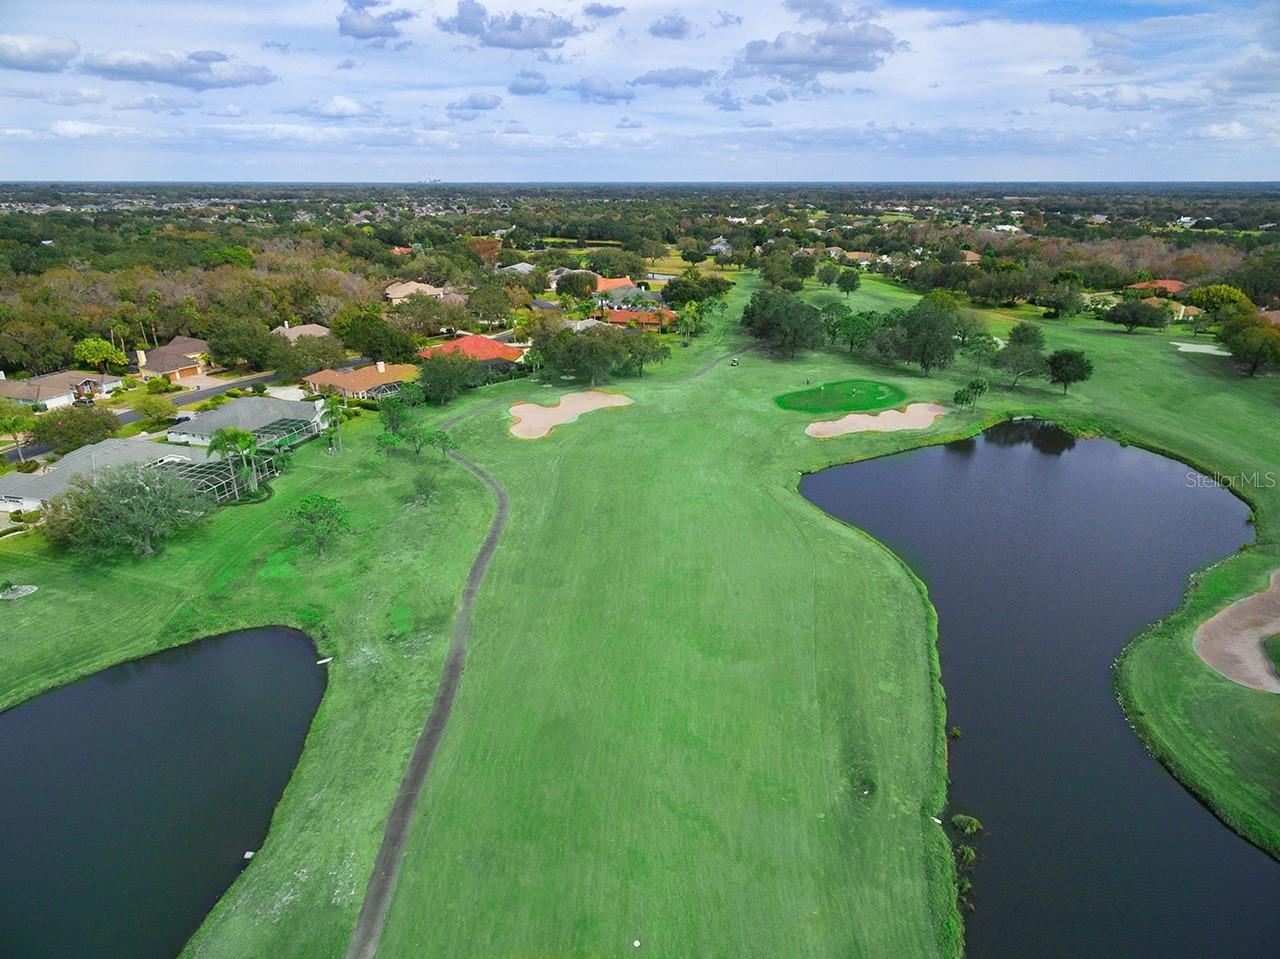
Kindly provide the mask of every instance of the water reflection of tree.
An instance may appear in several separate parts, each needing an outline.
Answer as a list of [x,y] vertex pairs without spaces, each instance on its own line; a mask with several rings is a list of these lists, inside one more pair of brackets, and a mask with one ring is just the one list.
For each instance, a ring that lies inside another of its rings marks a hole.
[[1050,455],[1059,455],[1072,449],[1076,444],[1076,437],[1056,424],[1038,420],[1006,421],[989,429],[983,434],[986,441],[998,446],[1009,447],[1030,443],[1038,452]]
[[945,443],[946,452],[968,456],[976,452],[978,444],[974,436]]

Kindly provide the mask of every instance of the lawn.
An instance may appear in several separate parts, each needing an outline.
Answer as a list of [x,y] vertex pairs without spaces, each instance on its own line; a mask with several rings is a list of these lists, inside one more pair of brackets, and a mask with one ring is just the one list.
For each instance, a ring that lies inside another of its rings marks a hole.
[[898,406],[905,402],[907,395],[903,389],[894,385],[870,380],[852,379],[827,383],[801,390],[783,394],[775,398],[777,405],[784,409],[818,414],[836,412],[863,412],[878,411]]
[[[1224,358],[1176,352],[1173,333],[1128,335],[1091,320],[1045,323],[1050,348],[1081,347],[1095,360],[1096,377],[1067,395],[1042,383],[1007,389],[998,376],[976,412],[951,413],[928,433],[858,434],[818,443],[773,398],[814,384],[863,377],[900,389],[909,400],[946,400],[975,373],[967,362],[931,377],[822,350],[783,362],[754,351],[691,378],[707,361],[747,344],[727,323],[644,376],[611,383],[636,403],[523,443],[509,436],[508,401],[552,402],[560,391],[523,379],[472,393],[429,420],[474,413],[452,431],[461,451],[507,486],[512,514],[476,604],[470,652],[456,705],[419,807],[379,956],[634,955],[633,940],[654,955],[954,957],[959,947],[953,868],[937,816],[945,798],[944,721],[931,607],[908,568],[878,543],[809,506],[795,491],[800,472],[966,433],[1008,413],[1037,413],[1153,446],[1224,473],[1274,470],[1280,461],[1280,377],[1244,380]],[[374,455],[372,415],[354,422],[342,457],[305,446],[266,504],[231,508],[156,559],[89,569],[50,552],[37,538],[0,539],[0,577],[40,584],[40,593],[8,610],[0,653],[0,707],[121,660],[225,629],[274,622],[305,628],[334,660],[329,688],[264,848],[192,940],[190,957],[343,954],[399,776],[432,699],[464,574],[492,516],[493,498],[476,479],[430,454]],[[1280,698],[1241,689],[1202,665],[1190,645],[1194,625],[1227,602],[1256,589],[1280,560],[1275,536],[1280,490],[1253,488],[1260,545],[1198,577],[1183,608],[1126,650],[1116,682],[1143,738],[1225,816],[1254,839],[1280,849]],[[281,521],[292,504],[312,490],[338,496],[353,510],[360,531],[322,560],[298,553]],[[917,295],[867,275],[851,307],[909,306]],[[759,281],[743,274],[730,318]],[[991,313],[996,333],[1019,317]],[[844,297],[812,286],[809,298]]]
[[834,288],[825,287],[812,278],[805,283],[805,297],[819,307],[832,303],[842,303],[854,310],[888,311],[897,308],[909,309],[920,298],[920,294],[910,290],[878,274],[862,272],[860,289],[846,296]]
[[1263,642],[1267,654],[1271,661],[1274,665],[1277,673],[1280,674],[1280,633],[1266,638]]

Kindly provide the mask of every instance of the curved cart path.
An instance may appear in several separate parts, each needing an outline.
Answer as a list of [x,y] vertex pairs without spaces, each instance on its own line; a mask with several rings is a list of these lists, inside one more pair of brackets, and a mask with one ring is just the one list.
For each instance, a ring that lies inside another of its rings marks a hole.
[[[496,499],[496,512],[487,534],[470,570],[457,611],[441,681],[425,725],[415,745],[385,825],[383,838],[368,885],[352,939],[346,954],[347,959],[373,959],[376,953],[402,861],[411,824],[429,771],[451,713],[465,663],[471,629],[471,615],[477,593],[509,515],[509,500],[506,491],[494,477],[456,452],[451,451],[447,454],[488,486]],[[461,417],[456,417],[446,425],[454,425]]]
[[[374,959],[396,884],[413,818],[432,763],[452,711],[464,668],[471,630],[471,615],[476,596],[509,515],[509,499],[505,488],[490,474],[455,451],[450,451],[448,455],[487,485],[495,497],[497,511],[469,573],[455,620],[442,678],[425,725],[415,745],[386,822],[384,833],[353,935],[345,959]],[[463,420],[509,401],[500,399],[485,403],[442,422],[441,429],[449,430]],[[713,359],[689,375],[688,380],[700,377],[722,362],[753,348],[754,343]]]
[[1241,599],[1204,622],[1195,632],[1195,647],[1202,659],[1219,673],[1239,684],[1257,690],[1280,693],[1280,677],[1262,645],[1264,638],[1280,633],[1280,569],[1271,575],[1270,587]]

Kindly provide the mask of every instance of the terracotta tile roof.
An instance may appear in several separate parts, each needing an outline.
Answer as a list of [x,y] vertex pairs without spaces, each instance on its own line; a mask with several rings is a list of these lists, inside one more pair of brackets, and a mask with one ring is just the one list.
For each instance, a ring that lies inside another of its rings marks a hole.
[[603,317],[608,323],[618,325],[629,325],[633,323],[642,326],[661,326],[673,321],[675,317],[675,312],[664,308],[653,311],[624,310],[609,310],[604,312]]
[[516,363],[521,357],[523,351],[484,336],[472,334],[461,337],[440,345],[422,350],[419,355],[426,357],[440,353],[461,353],[480,362],[499,360]]
[[1129,289],[1142,290],[1160,290],[1172,295],[1180,293],[1187,289],[1190,284],[1174,279],[1157,279],[1133,284],[1128,287]]
[[596,292],[599,293],[611,290],[634,286],[634,282],[628,277],[611,278],[601,277],[597,277],[596,284]]
[[416,364],[386,364],[384,370],[380,371],[375,363],[367,366],[352,371],[324,370],[305,376],[303,381],[313,386],[333,386],[348,393],[364,392],[382,384],[407,381],[416,377],[420,371]]

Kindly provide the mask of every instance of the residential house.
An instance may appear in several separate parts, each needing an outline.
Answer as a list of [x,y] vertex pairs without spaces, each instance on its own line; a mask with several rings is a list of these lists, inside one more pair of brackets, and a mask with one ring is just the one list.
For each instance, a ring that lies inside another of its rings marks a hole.
[[78,400],[83,402],[91,401],[92,397],[105,393],[122,385],[121,377],[115,375],[74,370],[53,373],[22,379],[7,379],[0,371],[0,397],[5,397],[29,405],[42,405],[47,409],[55,409],[72,405]]
[[533,264],[523,261],[499,268],[498,272],[518,274],[519,275],[528,275],[533,273],[536,268]]
[[666,326],[674,321],[676,314],[671,309],[661,308],[653,310],[607,309],[601,314],[604,321],[610,324],[623,327],[638,326],[643,328],[658,329]]
[[563,310],[561,304],[557,302],[543,299],[533,299],[530,304],[530,307],[535,310],[559,312]]
[[399,394],[400,384],[415,379],[420,371],[416,364],[389,364],[379,361],[374,364],[352,370],[322,370],[304,377],[303,381],[309,389],[316,393],[335,391],[348,398],[365,399],[379,399]]
[[320,338],[331,335],[329,328],[319,324],[310,323],[292,327],[287,319],[282,326],[274,328],[271,332],[285,339],[289,343],[294,345],[300,337],[309,336]]
[[975,251],[969,250],[961,251],[962,261],[965,265],[976,265],[980,263],[982,258],[981,254]]
[[137,350],[136,355],[137,374],[145,379],[161,377],[175,383],[183,378],[204,374],[206,367],[204,362],[210,348],[206,340],[176,335],[169,343],[151,350]]
[[1142,291],[1152,291],[1158,296],[1173,296],[1181,293],[1189,288],[1189,284],[1179,280],[1165,278],[1146,281],[1129,285],[1127,289]]
[[425,358],[434,355],[453,353],[460,353],[492,369],[505,369],[520,361],[524,351],[486,336],[475,334],[468,334],[442,344],[422,350],[419,355]]
[[596,281],[596,294],[629,288],[635,289],[635,284],[630,277],[625,277],[609,278],[601,276],[597,276]]
[[1259,311],[1259,315],[1265,323],[1273,325],[1280,326],[1280,309],[1274,310],[1265,310]]
[[589,317],[579,320],[572,320],[565,323],[565,327],[576,333],[590,328],[594,326],[603,325],[603,321],[594,317]]
[[384,290],[384,299],[393,306],[405,300],[412,295],[421,295],[437,299],[441,299],[448,292],[443,288],[416,281],[405,281],[391,284]]
[[105,468],[136,464],[153,465],[164,463],[191,465],[206,462],[206,453],[202,450],[176,448],[141,439],[116,439],[112,438],[77,449],[33,473],[14,472],[0,476],[0,512],[43,510],[50,499],[66,490],[77,476],[94,473]]
[[855,261],[859,266],[866,267],[876,260],[876,255],[870,252],[864,251],[848,251],[844,253],[845,258]]
[[557,267],[547,272],[548,281],[552,289],[556,289],[559,281],[564,275],[573,272],[590,272],[588,271],[581,271],[566,267]]
[[648,290],[633,286],[614,288],[599,298],[603,300],[607,300],[612,305],[621,307],[662,302],[662,295],[656,291]]
[[207,412],[197,414],[175,424],[168,430],[167,438],[170,443],[184,443],[195,446],[208,446],[217,430],[225,428],[238,428],[253,434],[261,446],[293,445],[320,432],[323,410],[321,401],[297,401],[266,397],[240,397]]
[[732,247],[728,239],[723,236],[716,236],[707,249],[707,255],[713,256],[732,253]]

